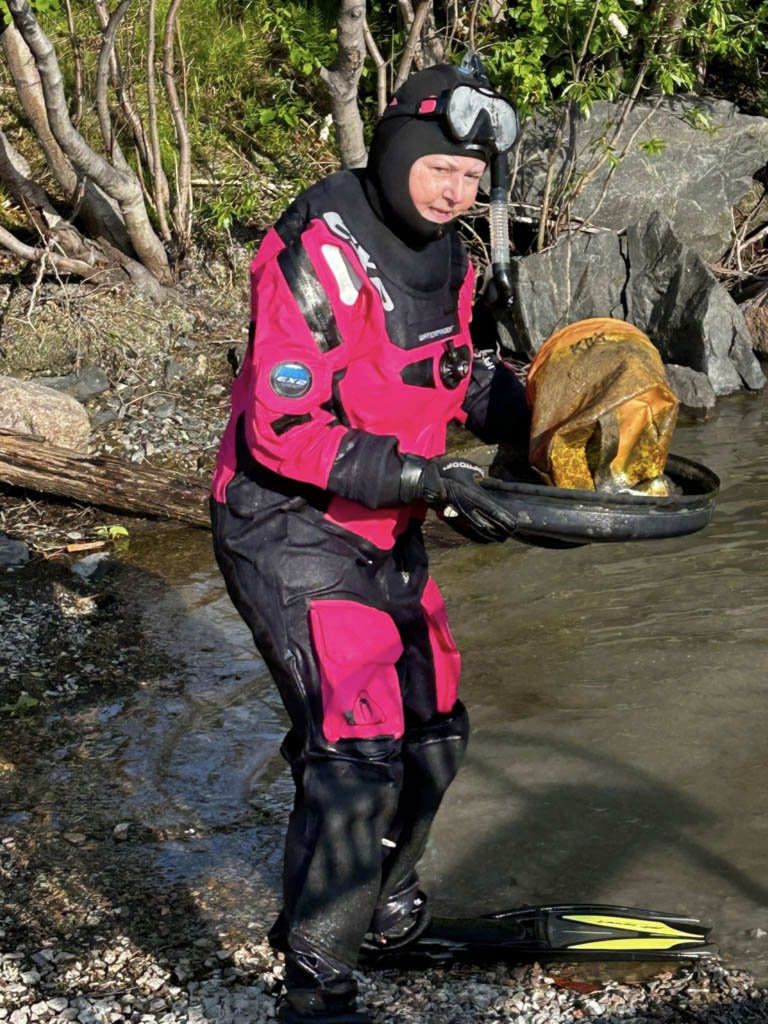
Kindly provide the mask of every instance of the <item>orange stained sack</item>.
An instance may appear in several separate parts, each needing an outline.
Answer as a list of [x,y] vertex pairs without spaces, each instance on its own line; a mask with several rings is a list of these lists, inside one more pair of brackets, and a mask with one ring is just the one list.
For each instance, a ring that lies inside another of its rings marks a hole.
[[591,490],[633,490],[660,495],[668,494],[666,482],[662,476],[677,416],[678,402],[668,383],[659,352],[643,332],[627,322],[609,318],[592,318],[571,324],[553,334],[538,351],[530,367],[526,395],[533,416],[529,455],[531,464],[546,482],[558,487]]

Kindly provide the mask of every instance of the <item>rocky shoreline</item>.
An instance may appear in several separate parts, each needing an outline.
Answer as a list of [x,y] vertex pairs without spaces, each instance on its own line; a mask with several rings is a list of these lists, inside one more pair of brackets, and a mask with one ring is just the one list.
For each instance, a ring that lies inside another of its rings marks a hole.
[[[165,957],[147,957],[125,938],[95,950],[89,959],[78,959],[68,951],[48,948],[29,954],[17,952],[0,955],[0,972],[8,1004],[0,1009],[0,1018],[13,1024],[78,1022],[82,1024],[110,1024],[124,1021],[139,1024],[198,1024],[211,1020],[225,1024],[257,1024],[275,1019],[275,990],[279,990],[283,967],[264,944],[215,950],[195,972],[181,959],[173,966]],[[390,972],[374,977],[360,978],[362,995],[377,1024],[459,1024],[464,1022],[505,1021],[520,1024],[561,1024],[588,1020],[608,1024],[655,1021],[735,1022],[749,1024],[768,1020],[765,998],[745,974],[714,967],[660,973],[651,981],[630,985],[612,981],[599,986],[533,966],[513,968],[431,970],[408,976]]]
[[[117,750],[108,723],[114,702],[140,686],[147,693],[174,694],[182,669],[145,629],[141,582],[124,544],[162,543],[164,525],[0,488],[0,529],[16,547],[0,568],[0,784],[3,794],[0,816],[0,1020],[12,1024],[97,1024],[124,1021],[134,1024],[254,1024],[272,1019],[283,965],[260,938],[275,910],[277,875],[273,867],[255,885],[250,928],[218,928],[230,895],[199,892],[153,879],[148,853],[168,842],[189,846],[201,838],[191,830],[170,830],[122,819],[121,788],[110,785],[104,771]],[[20,292],[6,305],[5,350],[0,372],[35,378],[59,378],[57,386],[73,391],[90,379],[94,391],[81,394],[91,421],[90,449],[206,479],[227,413],[228,380],[245,336],[244,291],[208,284],[187,309],[151,310],[127,295],[71,293],[63,305],[59,286],[40,289],[34,328],[25,313],[31,297]],[[361,976],[362,995],[378,1024],[446,1024],[500,1021],[528,1024],[646,1021],[767,1022],[768,994],[746,972],[714,962],[668,969],[668,965],[625,967],[623,973],[586,965],[458,967],[405,974],[393,971]],[[242,823],[257,832],[265,859],[278,857],[288,800],[287,789],[276,805],[250,811]],[[137,329],[114,338],[114,323],[125,319]],[[208,269],[222,281],[230,273],[223,264]],[[218,919],[206,909],[216,902]]]

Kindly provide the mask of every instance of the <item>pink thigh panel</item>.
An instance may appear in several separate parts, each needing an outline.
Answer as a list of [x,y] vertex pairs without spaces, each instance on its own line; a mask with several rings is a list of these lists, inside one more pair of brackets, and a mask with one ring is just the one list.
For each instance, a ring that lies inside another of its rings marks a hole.
[[357,602],[345,600],[316,600],[310,604],[310,625],[321,678],[323,707],[323,734],[331,744],[340,739],[364,739],[382,735],[402,737],[404,729],[402,701],[395,664],[403,652],[401,638],[391,617],[384,612]]
[[437,707],[438,712],[446,713],[451,711],[457,699],[460,674],[461,659],[449,626],[444,601],[437,585],[431,577],[425,586],[422,597],[422,604],[428,629],[434,664]]

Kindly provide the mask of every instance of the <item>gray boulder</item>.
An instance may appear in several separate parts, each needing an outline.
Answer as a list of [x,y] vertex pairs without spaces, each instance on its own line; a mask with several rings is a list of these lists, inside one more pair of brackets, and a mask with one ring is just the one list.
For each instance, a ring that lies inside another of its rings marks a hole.
[[732,393],[744,387],[759,389],[765,384],[765,378],[753,352],[751,338],[742,312],[697,254],[677,239],[668,220],[662,214],[654,213],[645,224],[630,227],[622,240],[630,276],[625,295],[625,318],[640,327],[660,349],[664,361],[690,367],[706,374],[716,395]]
[[23,381],[10,377],[0,376],[0,427],[16,432],[39,435],[51,444],[85,452],[90,429],[88,414],[82,405],[73,397],[33,381]]
[[540,253],[525,257],[513,259],[511,271],[514,300],[510,315],[499,324],[502,347],[532,356],[552,333],[572,322],[591,317],[613,317],[625,320],[622,298],[627,278],[627,271],[618,235],[608,231],[591,234],[577,234]]
[[644,224],[633,226],[622,236],[608,231],[566,236],[545,252],[513,260],[512,272],[514,305],[499,327],[502,347],[531,357],[553,332],[571,322],[601,315],[627,320],[642,330],[658,346],[665,362],[688,367],[705,374],[715,395],[729,394],[745,387],[756,389],[765,385],[765,378],[751,348],[751,339],[741,311],[698,255],[676,238],[667,217],[655,212]]
[[[768,161],[768,118],[744,115],[728,101],[688,96],[667,97],[649,118],[652,107],[639,104],[631,111],[613,151],[619,156],[628,140],[637,131],[630,150],[613,171],[604,199],[600,201],[610,170],[608,160],[590,180],[571,208],[572,216],[587,220],[591,225],[619,231],[644,220],[655,210],[667,215],[678,238],[708,260],[715,260],[727,249],[732,237],[731,210],[754,185],[753,177]],[[555,133],[554,121],[536,117],[524,125],[518,159],[519,167],[511,198],[523,215],[540,206]],[[617,119],[617,105],[600,101],[593,105],[589,119],[578,119],[558,151],[556,166],[560,171],[571,158],[575,159],[575,176],[595,165],[601,142]],[[659,155],[650,155],[639,147],[654,137],[667,143]],[[698,109],[709,119],[711,130],[693,127],[687,119]]]
[[684,366],[673,364],[666,364],[665,368],[668,382],[679,401],[681,405],[694,409],[706,409],[714,407],[716,403],[716,396],[707,376],[703,373]]

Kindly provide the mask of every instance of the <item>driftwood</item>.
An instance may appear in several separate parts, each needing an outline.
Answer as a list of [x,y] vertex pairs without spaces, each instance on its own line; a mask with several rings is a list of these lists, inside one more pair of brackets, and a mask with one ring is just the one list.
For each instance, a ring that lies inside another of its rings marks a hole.
[[161,470],[136,468],[116,458],[105,456],[92,457],[64,448],[51,445],[39,437],[7,431],[0,428],[0,482],[48,494],[52,494],[111,509],[184,522],[197,526],[209,526],[208,505],[208,488],[200,482],[188,480]]

